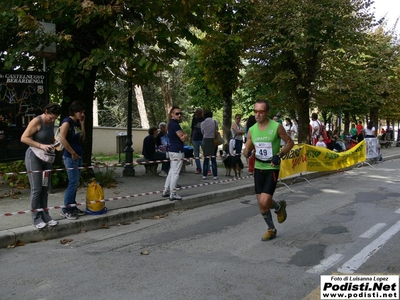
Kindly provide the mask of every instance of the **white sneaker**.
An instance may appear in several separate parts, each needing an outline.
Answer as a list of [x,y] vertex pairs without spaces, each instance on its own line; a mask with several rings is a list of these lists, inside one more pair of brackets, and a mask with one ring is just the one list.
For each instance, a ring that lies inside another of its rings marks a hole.
[[54,220],[49,220],[51,221],[47,222],[47,225],[52,227],[58,225],[58,221]]
[[171,201],[176,200],[180,200],[178,201],[182,200],[182,197],[175,193],[171,193],[169,197],[170,202]]
[[218,177],[214,176],[216,177],[213,177],[214,180],[218,180]]
[[42,229],[48,225],[44,222],[41,222],[37,224],[34,226],[38,229]]
[[159,174],[159,176],[163,177],[167,177],[168,175],[163,169]]
[[61,209],[60,214],[61,216],[69,220],[74,220],[78,219],[78,217],[73,211],[71,212],[63,212]]

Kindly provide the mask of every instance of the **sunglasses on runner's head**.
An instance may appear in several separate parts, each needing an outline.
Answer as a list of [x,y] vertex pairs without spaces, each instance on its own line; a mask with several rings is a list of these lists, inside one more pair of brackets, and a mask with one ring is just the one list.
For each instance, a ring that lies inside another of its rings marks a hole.
[[184,113],[180,112],[176,112],[178,113],[175,113],[175,115],[182,115]]
[[260,113],[258,114],[263,114],[267,111],[263,110],[254,110],[254,114]]

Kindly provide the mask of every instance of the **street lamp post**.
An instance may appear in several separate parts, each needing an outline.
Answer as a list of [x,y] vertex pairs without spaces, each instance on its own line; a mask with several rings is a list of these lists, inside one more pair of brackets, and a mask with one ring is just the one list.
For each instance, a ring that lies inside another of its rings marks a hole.
[[[133,76],[130,63],[128,63],[128,69],[127,73],[128,81],[128,105],[127,128],[127,133],[126,146],[124,150],[125,154],[125,163],[123,172],[123,176],[131,177],[135,176],[135,171],[133,165],[133,153],[134,151],[132,147],[132,109],[133,86]],[[133,39],[129,39],[129,46],[131,50],[133,46]]]
[[341,108],[341,104],[339,107],[338,125],[338,135],[340,138],[341,126],[342,123],[341,118],[342,112]]
[[[341,125],[341,117],[342,113],[341,104],[339,106],[338,123],[338,136],[340,139]],[[342,93],[342,83],[343,82],[339,81],[339,95],[343,94]],[[339,99],[340,101],[342,100],[340,99]]]

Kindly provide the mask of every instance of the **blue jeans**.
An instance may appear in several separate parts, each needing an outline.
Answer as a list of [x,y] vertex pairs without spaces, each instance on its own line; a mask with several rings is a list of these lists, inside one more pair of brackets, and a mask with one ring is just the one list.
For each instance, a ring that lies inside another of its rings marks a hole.
[[[210,160],[209,156],[205,157],[204,156],[203,169],[203,176],[205,177],[207,176],[210,164]],[[216,158],[215,156],[211,158],[211,164],[212,172],[214,177],[217,177],[217,167]]]
[[194,153],[196,165],[196,170],[200,170],[201,172],[201,163],[199,158],[200,154],[200,147],[204,148],[203,147],[203,142],[202,140],[200,141],[192,141],[193,146],[194,150]]
[[237,155],[241,154],[243,145],[243,140],[237,140],[236,138],[235,143],[235,151],[236,155]]
[[[64,199],[64,204],[65,206],[73,204],[76,204],[76,198],[77,190],[79,185],[80,177],[80,169],[77,168],[82,166],[82,158],[78,158],[77,160],[73,160],[71,157],[67,157],[63,156],[63,160],[64,164],[67,169],[68,183],[67,190],[66,188]],[[68,212],[72,211],[76,209],[76,207],[67,207],[62,209],[64,213],[65,212],[69,211]],[[70,168],[75,168],[73,169],[68,169]]]
[[[204,156],[203,167],[203,177],[206,177],[210,168],[210,158],[211,160],[211,166],[212,172],[214,177],[217,177],[217,169],[216,154],[218,147],[213,145],[213,139],[204,139],[206,152]],[[210,145],[210,144],[210,142],[213,148],[213,149],[210,156],[208,153]]]

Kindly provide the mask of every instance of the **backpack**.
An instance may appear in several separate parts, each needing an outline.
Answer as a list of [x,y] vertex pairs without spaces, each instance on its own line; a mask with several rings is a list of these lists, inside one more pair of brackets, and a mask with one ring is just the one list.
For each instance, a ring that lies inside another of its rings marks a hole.
[[59,145],[56,148],[57,151],[63,151],[64,147],[60,140],[60,127],[58,127],[55,133],[55,138],[54,136],[56,143],[54,143]]
[[329,139],[328,138],[325,125],[324,125],[319,121],[318,120],[319,128],[319,134],[322,135],[323,139],[325,140]]
[[[55,138],[55,144],[57,145],[56,148],[57,151],[63,151],[64,147],[65,146],[61,143],[60,136],[60,132],[61,124],[57,129],[55,133],[54,140]],[[71,124],[69,120],[68,121],[68,122],[70,125],[67,135],[68,135],[70,130],[71,130]]]
[[[107,212],[107,207],[105,206],[104,197],[104,192],[100,184],[98,183],[94,180],[91,184],[89,184],[86,195],[86,211],[88,214],[95,215],[99,215]],[[97,201],[93,204],[92,201]]]

